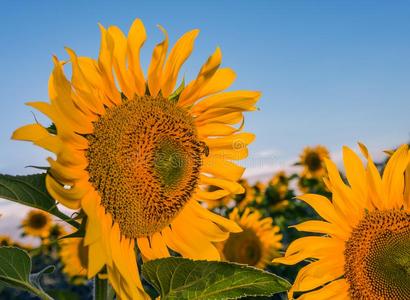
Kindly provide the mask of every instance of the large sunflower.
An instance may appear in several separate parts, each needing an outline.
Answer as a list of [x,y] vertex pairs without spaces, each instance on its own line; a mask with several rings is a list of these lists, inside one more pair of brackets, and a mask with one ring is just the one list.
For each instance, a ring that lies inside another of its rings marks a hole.
[[319,145],[314,147],[305,147],[300,155],[300,160],[299,164],[303,166],[302,177],[311,178],[319,178],[319,179],[325,175],[325,159],[329,159],[329,153],[326,147]]
[[31,210],[27,215],[22,221],[23,232],[27,235],[37,237],[46,238],[49,236],[51,227],[52,225],[52,221],[51,216],[47,213],[43,211],[39,210]]
[[260,268],[265,268],[267,264],[271,261],[273,257],[277,256],[279,250],[282,246],[281,242],[282,236],[279,232],[279,226],[272,226],[272,218],[263,218],[258,211],[253,211],[248,208],[246,208],[241,217],[239,211],[235,208],[230,215],[230,219],[238,223],[243,231],[238,233],[232,233],[227,240],[216,244],[223,259],[228,261],[251,265]]
[[[176,88],[179,70],[192,51],[199,30],[189,31],[180,38],[167,56],[169,42],[167,32],[160,27],[166,38],[154,48],[146,78],[141,68],[139,54],[146,37],[145,28],[138,18],[132,25],[127,37],[117,27],[101,28],[102,39],[98,60],[77,56],[73,50],[67,49],[72,76],[69,82],[62,69],[67,63],[54,58],[54,68],[49,81],[49,95],[52,103],[37,102],[27,103],[49,117],[55,125],[55,130],[36,124],[27,125],[15,131],[12,138],[31,141],[55,154],[57,159],[49,158],[50,168],[46,178],[46,185],[49,192],[57,201],[72,209],[82,208],[87,216],[85,243],[89,248],[88,276],[93,277],[106,264],[110,281],[120,298],[143,298],[144,294],[138,273],[134,249],[137,245],[145,260],[169,256],[168,248],[193,259],[219,260],[219,254],[213,243],[227,238],[230,232],[237,232],[241,230],[235,223],[212,213],[201,206],[200,201],[217,199],[243,190],[237,182],[245,169],[230,161],[246,158],[248,151],[246,146],[254,140],[254,134],[240,132],[243,126],[233,127],[243,123],[243,111],[253,111],[261,93],[252,91],[237,91],[223,92],[235,79],[234,71],[221,67],[221,52],[218,47],[202,67],[197,77],[186,86],[182,84]],[[210,192],[205,189],[208,185],[218,186],[217,190]]]
[[360,159],[353,151],[346,147],[343,150],[345,170],[349,186],[342,179],[335,164],[327,159],[326,164],[329,177],[326,182],[332,194],[332,201],[320,195],[308,194],[298,197],[309,204],[320,214],[324,221],[309,221],[295,226],[298,230],[324,234],[324,236],[313,236],[300,238],[290,244],[284,257],[273,261],[291,265],[307,259],[313,259],[313,261],[300,270],[290,292],[290,298],[293,298],[294,292],[307,292],[298,299],[410,299],[410,217],[409,200],[405,187],[404,174],[409,162],[409,153],[407,145],[400,147],[390,159],[381,177],[366,148],[361,145],[361,149],[368,161],[366,169]]

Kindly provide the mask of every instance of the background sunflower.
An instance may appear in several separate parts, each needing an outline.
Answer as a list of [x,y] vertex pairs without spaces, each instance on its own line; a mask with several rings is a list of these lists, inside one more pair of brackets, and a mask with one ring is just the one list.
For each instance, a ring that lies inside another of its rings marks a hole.
[[229,238],[226,240],[217,244],[219,250],[223,259],[229,261],[254,266],[263,269],[276,256],[277,256],[282,246],[281,242],[282,236],[279,232],[280,231],[279,227],[272,224],[272,218],[263,218],[259,212],[246,209],[240,216],[238,209],[234,209],[232,213],[229,215],[230,219],[236,221],[242,229],[242,232],[230,234]]
[[329,160],[326,161],[328,176],[326,183],[332,193],[332,201],[320,195],[308,194],[297,197],[313,207],[325,221],[308,221],[294,227],[299,230],[326,235],[304,237],[293,242],[288,248],[284,257],[273,261],[291,265],[307,259],[314,259],[299,271],[289,295],[292,300],[295,292],[305,292],[300,299],[322,299],[329,298],[352,299],[410,299],[410,290],[408,284],[410,276],[406,269],[410,258],[409,246],[410,236],[410,213],[407,201],[404,196],[405,186],[405,171],[409,164],[410,155],[406,144],[400,147],[389,160],[381,177],[366,148],[360,145],[368,164],[364,167],[359,157],[347,147],[343,148],[344,163],[348,185],[342,179],[335,164]]
[[50,233],[50,229],[52,225],[52,221],[51,216],[47,213],[40,210],[31,210],[23,220],[22,223],[24,234],[35,237],[47,238]]

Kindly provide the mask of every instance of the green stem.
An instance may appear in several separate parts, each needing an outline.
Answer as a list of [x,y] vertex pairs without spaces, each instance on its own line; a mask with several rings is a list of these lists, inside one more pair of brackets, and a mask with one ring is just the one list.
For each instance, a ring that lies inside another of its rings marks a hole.
[[94,300],[107,300],[108,290],[108,280],[104,279],[100,279],[97,274],[94,278]]
[[79,229],[81,225],[81,224],[71,218],[58,210],[53,210],[51,213],[56,216],[60,218],[62,220],[68,223],[77,229]]

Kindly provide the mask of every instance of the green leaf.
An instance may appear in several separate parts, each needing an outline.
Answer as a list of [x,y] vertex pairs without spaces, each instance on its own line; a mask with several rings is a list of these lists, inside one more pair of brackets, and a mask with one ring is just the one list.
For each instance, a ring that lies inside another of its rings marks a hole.
[[50,290],[52,291],[48,291],[48,293],[52,298],[60,300],[80,300],[80,296],[74,292],[67,290]]
[[167,258],[150,261],[143,264],[142,269],[142,273],[145,279],[147,279],[160,294],[162,300],[169,299],[235,299],[246,296],[269,296],[277,293],[286,291],[290,288],[290,284],[286,280],[275,275],[252,267],[233,263],[209,261],[195,261],[178,257]]
[[40,272],[35,274],[30,274],[32,269],[31,260],[26,251],[15,247],[0,247],[0,282],[10,287],[12,287],[26,290],[38,296],[42,299],[53,299],[40,288],[39,280],[42,274],[50,272],[50,270],[54,270],[54,266],[47,267]]
[[43,210],[58,217],[75,227],[79,229],[80,224],[63,213],[57,208],[55,200],[48,194],[45,184],[45,179],[46,173],[39,174],[35,174],[22,176],[15,176],[0,174],[0,198],[4,198],[24,205]]

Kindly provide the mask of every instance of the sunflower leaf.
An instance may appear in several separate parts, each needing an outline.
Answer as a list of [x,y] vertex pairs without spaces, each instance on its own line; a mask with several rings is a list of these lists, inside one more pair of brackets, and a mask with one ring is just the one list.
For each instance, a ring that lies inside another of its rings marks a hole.
[[284,279],[273,274],[251,267],[234,263],[209,261],[195,261],[178,257],[167,258],[150,261],[143,264],[142,269],[142,273],[145,279],[150,282],[155,289],[160,293],[161,299],[211,299],[215,300],[224,299],[235,299],[247,296],[269,296],[277,293],[286,291],[290,288],[290,284]]
[[57,208],[56,202],[49,194],[46,188],[45,181],[46,173],[39,173],[41,174],[36,174],[20,176],[15,176],[0,174],[0,198],[2,198],[28,206],[43,210],[58,217],[75,227],[79,229],[80,224],[63,213]]
[[7,285],[5,286],[26,290],[36,295],[42,299],[53,299],[43,291],[40,285],[40,278],[42,274],[52,272],[55,267],[50,266],[35,274],[30,274],[32,267],[31,259],[25,250],[14,247],[0,247],[0,283]]

